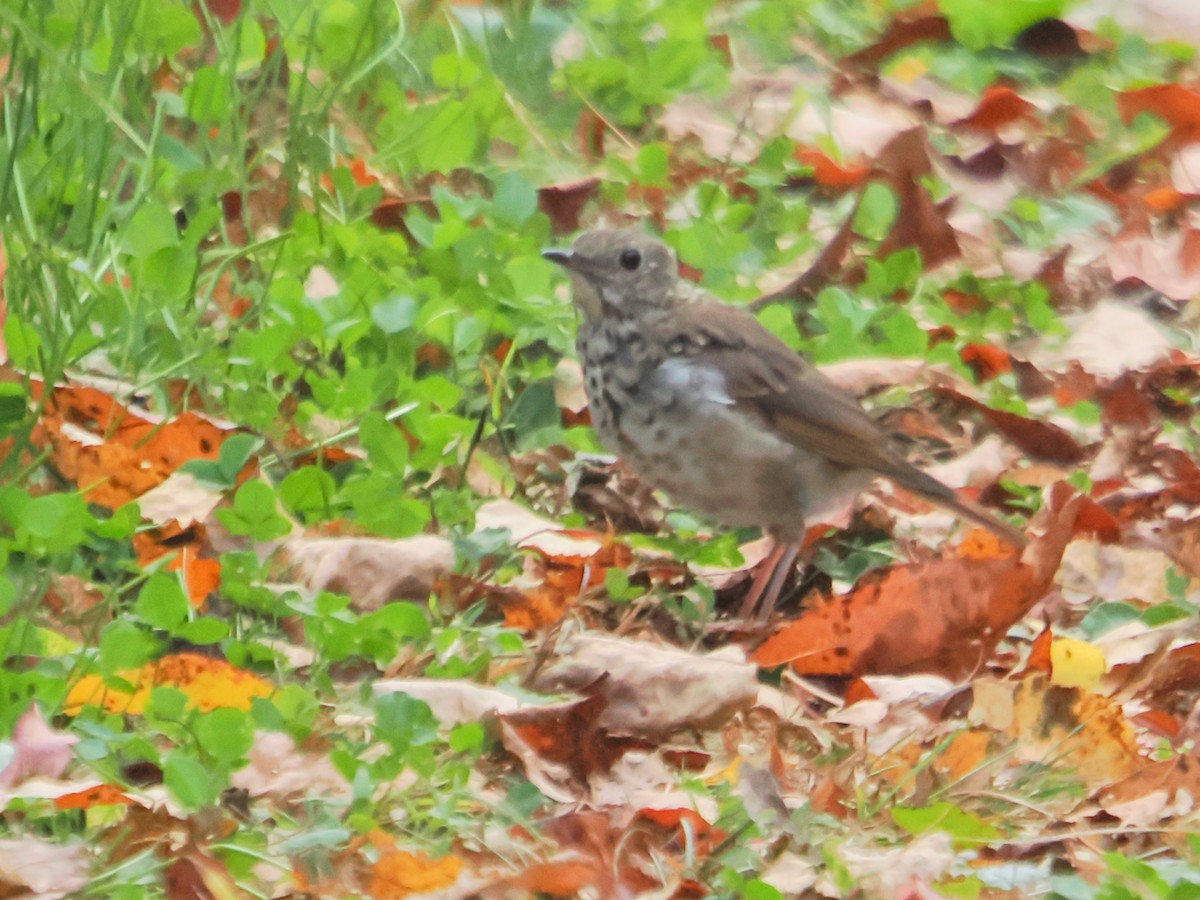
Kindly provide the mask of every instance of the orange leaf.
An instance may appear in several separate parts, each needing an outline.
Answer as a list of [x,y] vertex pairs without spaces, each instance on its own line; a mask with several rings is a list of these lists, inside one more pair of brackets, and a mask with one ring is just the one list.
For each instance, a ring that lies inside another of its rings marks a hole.
[[385,850],[371,868],[371,876],[367,888],[369,896],[378,900],[389,900],[393,898],[402,898],[414,893],[427,893],[449,887],[457,880],[463,866],[462,861],[451,855],[436,860],[422,853],[412,853],[397,849]]
[[158,423],[134,414],[111,397],[94,388],[74,386],[54,388],[42,420],[46,444],[60,473],[83,489],[88,502],[115,508],[139,496],[162,482],[185,462],[196,458],[216,460],[226,432],[192,412],[184,412],[171,421]]
[[1010,88],[1002,85],[995,85],[986,89],[978,105],[973,112],[953,124],[958,127],[993,132],[1006,125],[1024,118],[1032,118],[1035,107]]
[[1164,120],[1171,127],[1173,136],[1182,141],[1191,141],[1200,137],[1200,93],[1175,83],[1152,86],[1121,92],[1116,95],[1117,108],[1124,122],[1128,125],[1139,113],[1148,112]]
[[131,805],[135,802],[118,788],[107,784],[102,784],[84,790],[62,795],[55,799],[55,807],[60,810],[77,809],[89,809],[96,806],[111,805]]
[[820,151],[812,148],[798,147],[793,154],[795,159],[802,164],[813,168],[813,180],[822,186],[840,189],[847,189],[855,187],[862,183],[870,173],[870,167],[866,165],[843,166]]
[[220,583],[221,563],[218,559],[200,558],[185,548],[166,566],[169,571],[182,571],[189,598],[193,607],[198,610],[204,610],[208,595],[216,591]]
[[962,350],[960,355],[963,362],[973,370],[978,380],[982,382],[991,380],[1012,370],[1011,358],[1007,351],[992,345],[975,343],[966,345]]
[[860,581],[849,594],[825,597],[766,641],[752,656],[760,666],[774,666],[788,662],[799,674],[851,676],[924,672],[960,679],[977,669],[1011,625],[1047,593],[1072,530],[1079,499],[1066,499],[1069,487],[1057,487],[1038,517],[1047,532],[1026,550],[1023,558],[950,558],[873,572]]

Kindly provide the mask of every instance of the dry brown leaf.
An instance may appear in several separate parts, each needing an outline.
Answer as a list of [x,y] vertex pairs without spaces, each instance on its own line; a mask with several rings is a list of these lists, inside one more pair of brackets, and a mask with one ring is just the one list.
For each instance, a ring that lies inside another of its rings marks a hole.
[[657,739],[687,729],[705,730],[720,727],[732,716],[753,706],[758,695],[757,667],[745,661],[740,650],[732,647],[703,655],[637,640],[586,635],[577,636],[560,646],[561,656],[538,675],[533,687],[545,692],[580,690],[594,683],[596,692],[607,700],[597,725],[610,732]]
[[441,727],[450,728],[464,723],[480,721],[492,715],[507,713],[531,705],[504,691],[464,680],[427,678],[377,680],[372,685],[372,692],[376,697],[390,693],[405,693],[428,704]]
[[948,387],[935,387],[931,392],[940,399],[947,400],[963,409],[978,412],[985,421],[1033,458],[1064,463],[1077,463],[1084,458],[1085,452],[1082,446],[1064,429],[1047,421],[1020,415],[991,407],[963,393]]
[[1123,780],[1105,789],[1099,797],[1100,806],[1129,828],[1149,828],[1166,819],[1191,815],[1195,811],[1200,793],[1200,762],[1193,756],[1177,756],[1170,759],[1151,763]]
[[279,732],[258,731],[255,735],[253,745],[248,753],[249,765],[233,773],[231,779],[232,786],[245,790],[253,797],[269,796],[276,803],[288,806],[317,797],[350,800],[352,793],[351,786],[334,767],[327,754],[301,751],[290,736]]
[[970,716],[971,720],[1005,733],[1016,742],[1016,756],[1022,760],[1072,769],[1093,788],[1109,785],[1128,777],[1143,765],[1132,730],[1120,708],[1107,699],[1081,688],[1056,686],[1050,683],[1049,677],[1039,672],[1016,683],[989,678],[978,678],[973,682],[974,702]]
[[546,796],[560,803],[573,803],[588,798],[592,774],[605,775],[624,752],[637,743],[627,738],[613,737],[599,727],[599,718],[607,704],[597,685],[581,700],[517,710],[499,716],[503,745],[522,762],[527,777]]
[[83,844],[52,843],[31,837],[0,840],[0,895],[7,897],[23,897],[32,895],[40,900],[57,900],[87,887],[89,883],[88,870],[88,855]]
[[77,736],[53,730],[46,722],[37,706],[33,704],[16,722],[12,735],[13,754],[8,764],[0,773],[0,790],[6,790],[32,777],[39,776],[56,780],[63,774],[73,758],[73,747],[80,741]]
[[1129,278],[1135,278],[1173,299],[1188,300],[1200,293],[1200,229],[1184,228],[1161,234],[1132,234],[1113,241],[1107,249],[1107,259],[1114,280],[1119,281]]
[[328,590],[348,595],[356,610],[373,611],[393,600],[423,600],[428,598],[438,577],[450,571],[454,562],[454,550],[450,541],[440,536],[422,535],[403,539],[364,538],[358,537],[336,538],[293,537],[285,542],[284,551],[297,576],[315,591]]
[[553,232],[556,236],[569,235],[578,230],[583,207],[599,193],[600,179],[593,177],[588,177],[574,181],[544,186],[538,189],[538,208],[550,219]]

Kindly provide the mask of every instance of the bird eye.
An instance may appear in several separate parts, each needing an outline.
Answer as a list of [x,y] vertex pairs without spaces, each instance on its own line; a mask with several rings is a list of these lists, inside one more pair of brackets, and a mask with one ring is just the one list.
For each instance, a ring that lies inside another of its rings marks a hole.
[[634,271],[640,266],[642,259],[640,252],[635,249],[627,249],[622,252],[619,257],[619,263],[625,270]]

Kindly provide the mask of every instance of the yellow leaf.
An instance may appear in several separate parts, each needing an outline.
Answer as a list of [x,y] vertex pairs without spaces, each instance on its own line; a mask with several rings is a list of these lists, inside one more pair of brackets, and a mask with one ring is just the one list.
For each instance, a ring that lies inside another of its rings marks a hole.
[[1053,639],[1050,652],[1052,668],[1051,683],[1058,686],[1094,689],[1107,670],[1107,662],[1102,650],[1087,642],[1067,637]]

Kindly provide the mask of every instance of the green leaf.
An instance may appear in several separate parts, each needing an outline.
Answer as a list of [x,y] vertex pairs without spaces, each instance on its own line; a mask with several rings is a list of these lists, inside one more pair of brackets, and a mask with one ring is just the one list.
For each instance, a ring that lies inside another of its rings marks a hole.
[[212,617],[202,617],[191,621],[185,622],[172,630],[172,637],[196,645],[209,645],[218,643],[228,637],[230,633],[230,626],[225,622]]
[[106,625],[101,634],[99,646],[99,661],[102,672],[108,677],[120,671],[139,668],[151,659],[159,648],[159,642],[129,621],[117,620]]
[[782,900],[783,895],[778,889],[766,882],[758,879],[748,880],[739,893],[744,900]]
[[228,436],[220,446],[218,460],[195,459],[185,462],[180,469],[198,479],[221,489],[233,488],[236,484],[238,476],[248,461],[264,445],[264,440],[259,436],[241,432]]
[[276,493],[264,482],[257,480],[245,482],[238,490],[234,500],[233,509],[218,509],[216,513],[220,521],[234,534],[247,535],[259,541],[269,541],[283,536],[291,530],[291,523],[276,511]]
[[8,614],[16,600],[17,592],[16,587],[11,580],[5,574],[0,574],[0,616],[5,616]]
[[865,189],[853,222],[854,231],[871,240],[881,240],[885,237],[895,221],[899,208],[898,202],[893,191],[885,185],[877,182],[871,182]]
[[325,518],[331,515],[331,499],[336,490],[336,482],[332,475],[320,467],[315,465],[302,467],[288,474],[279,485],[279,497],[288,509],[308,521],[318,518]]
[[1079,624],[1081,628],[1088,638],[1094,639],[1119,626],[1140,618],[1140,611],[1130,603],[1107,601],[1096,604],[1090,609]]
[[375,703],[375,735],[388,743],[399,756],[403,757],[415,746],[430,743],[436,739],[437,724],[428,704],[400,691],[379,696]]
[[644,186],[665,188],[669,186],[670,151],[666,144],[657,143],[642,146],[638,152],[637,163],[640,179]]
[[135,258],[143,259],[163,249],[179,246],[179,234],[174,214],[163,204],[156,202],[147,202],[136,211],[124,229],[121,242],[121,251]]
[[398,638],[416,640],[426,640],[431,636],[432,630],[428,617],[421,607],[414,603],[403,601],[396,601],[387,604],[377,610],[362,617],[361,623],[366,630],[381,629]]
[[474,722],[469,722],[457,726],[451,730],[447,740],[450,749],[457,753],[480,753],[484,747],[485,733],[482,723]]
[[167,573],[155,573],[148,579],[139,592],[135,605],[135,611],[141,620],[152,627],[170,631],[186,619],[189,609],[189,602],[176,575]]
[[181,722],[185,716],[190,699],[187,694],[178,688],[162,685],[153,687],[144,711],[144,716],[149,722],[176,723]]
[[957,41],[973,51],[992,46],[1006,46],[1022,31],[1044,19],[1059,17],[1066,8],[1067,0],[1006,0],[1000,4],[993,0],[938,0],[938,6],[949,22],[952,34]]
[[372,412],[363,417],[359,430],[359,439],[368,454],[369,461],[380,471],[402,477],[406,474],[409,457],[409,446],[404,433],[394,424],[388,421],[382,413]]
[[238,709],[220,708],[198,716],[193,726],[193,732],[201,748],[223,764],[231,764],[244,757],[253,743],[253,730],[249,714]]
[[957,843],[974,844],[987,842],[1001,837],[1002,833],[995,827],[972,813],[966,812],[949,802],[939,802],[926,807],[912,808],[897,807],[891,810],[892,819],[902,828],[915,835],[936,829],[950,835]]
[[370,313],[372,322],[383,332],[390,335],[409,330],[415,322],[419,306],[416,300],[410,296],[397,294],[381,301],[373,306]]
[[189,82],[183,89],[182,94],[188,116],[200,126],[218,125],[230,112],[230,85],[229,80],[221,69],[214,66],[202,66],[193,73]]
[[163,782],[167,789],[184,808],[193,811],[213,805],[225,787],[226,778],[217,777],[211,766],[206,766],[181,750],[175,750],[168,756],[163,767]]
[[0,490],[0,521],[7,521],[16,531],[16,547],[40,555],[69,551],[83,543],[86,538],[86,529],[93,521],[81,496],[73,493],[54,493],[35,497],[15,487]]
[[495,181],[493,200],[494,211],[497,218],[513,226],[519,226],[525,223],[537,209],[538,200],[536,189],[521,174],[509,172],[499,176]]
[[5,433],[13,427],[24,420],[28,413],[28,405],[29,399],[27,393],[20,383],[0,383],[0,433]]

